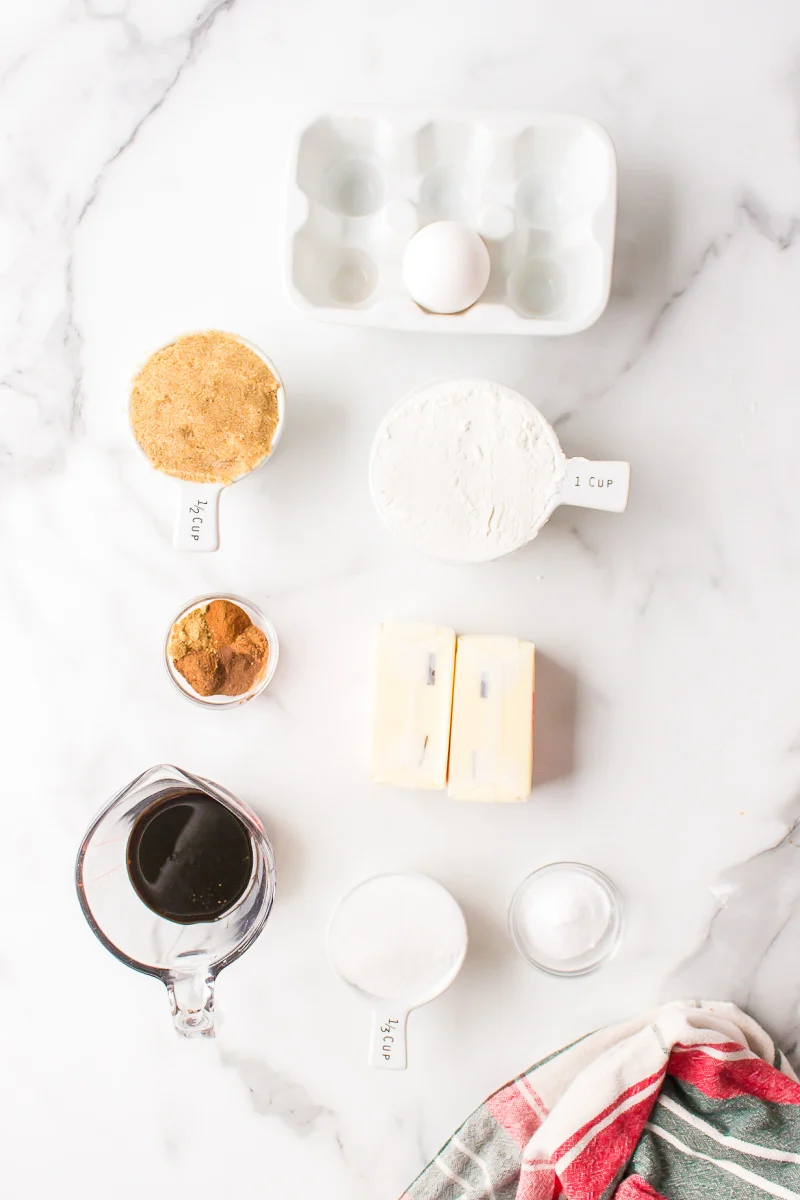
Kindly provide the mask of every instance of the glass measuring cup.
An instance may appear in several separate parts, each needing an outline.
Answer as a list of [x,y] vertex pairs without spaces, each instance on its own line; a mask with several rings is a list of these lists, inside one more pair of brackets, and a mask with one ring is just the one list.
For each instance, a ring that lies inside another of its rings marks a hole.
[[[243,954],[260,933],[272,909],[275,893],[274,853],[258,817],[232,794],[214,783],[167,764],[150,768],[119,792],[95,818],[81,842],[76,864],[76,887],[81,908],[90,927],[106,948],[129,967],[160,979],[167,988],[176,1032],[185,1037],[214,1037],[214,984],[220,971]],[[249,881],[236,903],[218,918],[183,924],[162,917],[142,900],[131,882],[127,859],[130,834],[139,817],[153,805],[189,792],[200,793],[227,807],[243,825],[252,845],[252,868]]]

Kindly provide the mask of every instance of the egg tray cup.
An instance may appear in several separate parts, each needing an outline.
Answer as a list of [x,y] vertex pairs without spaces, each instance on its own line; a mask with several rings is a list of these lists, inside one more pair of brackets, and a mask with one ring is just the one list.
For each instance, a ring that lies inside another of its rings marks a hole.
[[[610,291],[616,215],[616,157],[610,137],[598,124],[583,117],[544,113],[431,113],[368,109],[364,111],[321,115],[302,129],[293,146],[288,211],[288,288],[297,307],[324,321],[376,327],[446,332],[560,335],[579,332],[594,323],[606,307]],[[419,228],[438,220],[460,220],[482,235],[492,260],[489,283],[482,297],[466,311],[451,315],[430,313],[413,302],[402,281],[402,260],[407,243]]]

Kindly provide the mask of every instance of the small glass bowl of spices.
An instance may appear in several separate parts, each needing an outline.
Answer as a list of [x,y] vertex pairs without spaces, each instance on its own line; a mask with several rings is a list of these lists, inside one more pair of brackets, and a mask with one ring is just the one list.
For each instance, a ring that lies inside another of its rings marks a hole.
[[278,663],[279,647],[276,631],[267,617],[253,603],[234,595],[210,595],[195,599],[182,610],[170,625],[164,647],[167,671],[174,684],[185,697],[206,707],[227,708],[239,706],[262,692],[272,680]]

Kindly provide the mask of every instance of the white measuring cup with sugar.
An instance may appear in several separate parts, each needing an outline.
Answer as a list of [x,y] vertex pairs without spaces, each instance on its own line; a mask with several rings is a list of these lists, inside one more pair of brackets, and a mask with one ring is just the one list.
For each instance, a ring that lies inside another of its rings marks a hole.
[[[273,456],[282,435],[285,418],[285,388],[273,361],[255,345],[244,338],[231,334],[226,334],[245,346],[261,359],[274,377],[277,383],[278,421],[268,452],[248,471],[227,483],[195,482],[174,477],[178,486],[178,503],[173,533],[173,547],[178,550],[193,552],[215,552],[219,547],[219,502],[223,489],[241,480],[265,464]],[[159,349],[164,349],[180,338],[174,338]]]
[[458,903],[442,885],[424,874],[387,874],[374,877],[357,885],[339,901],[328,926],[327,948],[331,964],[344,981],[371,1004],[372,1018],[368,1060],[370,1067],[399,1071],[407,1067],[406,1029],[409,1012],[437,998],[453,983],[464,962],[468,942],[467,925]]

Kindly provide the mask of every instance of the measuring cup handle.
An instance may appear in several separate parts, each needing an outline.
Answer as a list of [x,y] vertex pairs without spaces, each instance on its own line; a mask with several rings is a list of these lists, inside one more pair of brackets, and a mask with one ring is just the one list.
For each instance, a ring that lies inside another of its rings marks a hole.
[[174,1026],[178,1034],[187,1038],[208,1037],[215,1037],[214,1010],[214,977],[206,967],[194,972],[175,972],[168,975],[165,980],[172,1011]]
[[218,512],[222,484],[195,483],[179,480],[179,500],[174,531],[173,544],[175,549],[193,552],[213,552],[219,548]]
[[406,1031],[408,1011],[394,1007],[387,1003],[375,1006],[372,1011],[372,1025],[368,1060],[369,1066],[377,1069],[402,1070],[407,1067],[407,1046]]
[[615,461],[592,461],[581,458],[573,458],[566,461],[566,472],[557,503],[612,512],[623,512],[627,506],[630,482],[630,463]]

